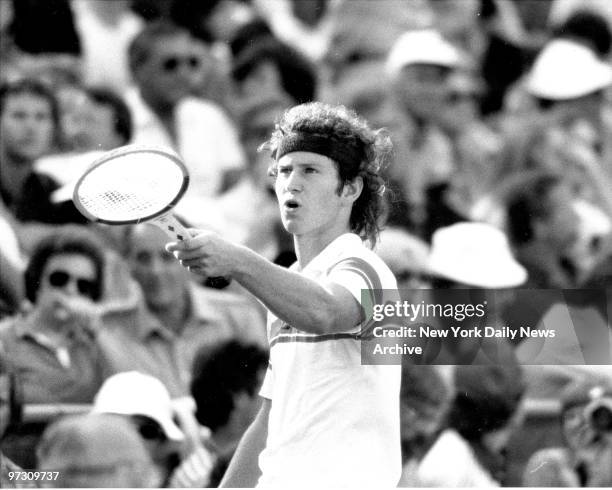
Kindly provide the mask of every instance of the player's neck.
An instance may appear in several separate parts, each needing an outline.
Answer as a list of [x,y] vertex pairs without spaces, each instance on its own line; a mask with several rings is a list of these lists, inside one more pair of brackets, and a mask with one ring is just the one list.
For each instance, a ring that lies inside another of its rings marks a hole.
[[347,225],[346,227],[339,227],[329,230],[325,233],[319,233],[315,235],[294,235],[294,246],[297,260],[301,270],[314,258],[322,252],[330,243],[343,234],[351,232],[350,231]]

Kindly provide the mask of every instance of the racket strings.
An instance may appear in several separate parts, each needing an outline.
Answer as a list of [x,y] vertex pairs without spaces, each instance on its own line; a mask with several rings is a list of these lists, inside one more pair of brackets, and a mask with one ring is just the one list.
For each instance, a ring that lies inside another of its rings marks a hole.
[[138,220],[146,216],[154,214],[168,206],[170,200],[178,194],[183,184],[184,176],[180,169],[173,163],[169,164],[167,160],[163,161],[153,159],[149,156],[146,160],[131,160],[130,165],[126,165],[122,162],[114,161],[99,167],[83,178],[78,189],[78,200],[87,211],[98,218],[109,221],[121,221]]

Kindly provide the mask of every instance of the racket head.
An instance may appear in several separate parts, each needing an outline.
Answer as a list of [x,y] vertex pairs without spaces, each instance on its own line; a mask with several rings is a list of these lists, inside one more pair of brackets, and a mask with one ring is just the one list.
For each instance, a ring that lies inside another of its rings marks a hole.
[[166,148],[138,145],[126,145],[108,152],[98,158],[76,183],[73,193],[73,201],[78,210],[89,220],[114,225],[132,224],[147,221],[166,213],[174,207],[187,190],[189,183],[188,171],[179,156],[171,150]]

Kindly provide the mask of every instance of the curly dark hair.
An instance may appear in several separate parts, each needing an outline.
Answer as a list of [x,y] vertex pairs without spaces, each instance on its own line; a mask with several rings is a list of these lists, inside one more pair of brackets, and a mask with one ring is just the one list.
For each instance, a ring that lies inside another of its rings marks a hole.
[[338,195],[345,185],[360,176],[363,180],[363,190],[353,205],[350,218],[350,229],[372,246],[376,243],[381,227],[380,221],[385,209],[384,194],[386,187],[380,172],[388,163],[392,147],[391,139],[384,129],[373,130],[367,121],[345,106],[340,105],[334,106],[318,102],[312,102],[293,107],[285,112],[282,116],[269,140],[262,145],[261,149],[269,149],[275,160],[270,168],[270,174],[276,177],[276,153],[284,137],[291,134],[302,134],[321,137],[350,148],[352,153],[359,156],[352,161],[335,160],[339,176]]
[[92,293],[92,301],[98,301],[102,298],[103,288],[104,251],[98,244],[97,237],[84,227],[75,225],[67,225],[56,229],[40,241],[32,254],[25,272],[25,282],[26,296],[30,302],[35,303],[43,274],[46,265],[52,257],[65,254],[77,254],[91,259],[95,267],[96,273],[96,286]]
[[190,390],[196,404],[196,418],[199,423],[214,431],[227,424],[234,409],[234,396],[245,391],[250,397],[254,395],[259,385],[259,373],[266,370],[268,363],[268,353],[256,345],[248,345],[236,340],[230,340],[212,348],[204,347],[198,351],[193,364]]

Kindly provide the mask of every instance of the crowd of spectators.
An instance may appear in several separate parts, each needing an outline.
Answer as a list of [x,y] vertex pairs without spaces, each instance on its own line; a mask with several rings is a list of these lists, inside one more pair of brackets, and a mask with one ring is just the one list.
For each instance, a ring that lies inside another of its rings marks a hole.
[[526,320],[535,328],[556,328],[555,342],[449,339],[427,354],[430,366],[404,365],[400,406],[404,468],[400,486],[612,486],[612,2],[588,0],[0,0],[0,471],[0,487],[29,487],[35,483],[8,478],[19,467],[59,471],[61,479],[40,484],[67,487],[213,487],[219,484],[236,445],[258,410],[258,390],[268,361],[264,308],[235,282],[220,290],[184,270],[165,249],[166,235],[149,225],[111,227],[87,222],[70,201],[75,181],[102,153],[129,143],[172,147],[184,161],[190,174],[190,188],[175,210],[184,224],[213,230],[286,267],[295,260],[292,240],[281,224],[265,152],[258,151],[284,109],[314,100],[349,106],[391,136],[394,148],[386,176],[385,228],[375,249],[394,272],[406,300],[445,302],[447,289],[464,289],[471,302],[485,301],[490,290],[498,289],[495,326]]

